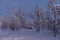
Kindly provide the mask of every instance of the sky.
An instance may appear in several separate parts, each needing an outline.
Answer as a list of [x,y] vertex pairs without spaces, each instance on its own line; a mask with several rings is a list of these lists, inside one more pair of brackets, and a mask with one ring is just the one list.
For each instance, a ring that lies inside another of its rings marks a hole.
[[[34,11],[35,5],[39,5],[42,9],[44,12],[46,9],[46,7],[48,3],[48,0],[0,0],[0,17],[5,15],[9,15],[10,16],[16,14],[18,12],[19,8],[23,9],[26,14],[27,17],[29,13],[33,11]],[[57,0],[58,3],[60,3],[60,0]]]

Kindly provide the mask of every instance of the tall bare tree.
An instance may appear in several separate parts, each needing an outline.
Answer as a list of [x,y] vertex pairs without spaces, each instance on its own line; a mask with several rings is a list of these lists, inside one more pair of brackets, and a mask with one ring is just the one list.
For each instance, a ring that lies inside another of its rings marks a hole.
[[[54,25],[52,27],[53,30],[52,30],[54,34],[55,38],[56,36],[56,30],[57,32],[56,27],[57,27],[56,24],[56,16],[54,10],[54,8],[55,10],[54,5],[57,4],[56,0],[49,0],[48,7],[48,13],[49,11],[51,15],[52,14],[54,17],[53,23],[49,22]],[[51,20],[52,20],[52,19],[51,18]]]

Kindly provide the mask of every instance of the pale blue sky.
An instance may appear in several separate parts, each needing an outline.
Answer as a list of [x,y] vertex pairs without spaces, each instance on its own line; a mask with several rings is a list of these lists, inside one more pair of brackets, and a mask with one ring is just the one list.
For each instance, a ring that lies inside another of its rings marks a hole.
[[[35,5],[39,5],[43,10],[44,12],[46,9],[46,5],[47,7],[48,0],[0,0],[0,16],[9,15],[11,15],[17,13],[19,8],[21,8],[25,10],[25,13],[28,13],[26,14],[27,16],[29,12],[34,11]],[[60,2],[60,0],[56,0],[58,1],[59,4]]]

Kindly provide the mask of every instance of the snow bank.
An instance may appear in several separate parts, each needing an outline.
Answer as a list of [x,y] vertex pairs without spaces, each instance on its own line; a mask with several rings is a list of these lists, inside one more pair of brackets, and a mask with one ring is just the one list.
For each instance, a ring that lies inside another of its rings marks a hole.
[[[54,37],[52,33],[50,31],[46,30],[42,30],[41,33],[37,32],[35,32],[35,30],[26,29],[22,29],[18,31],[16,31],[4,30],[0,30],[0,40],[59,40],[59,39],[58,35],[57,37]],[[52,35],[51,36],[51,34],[52,34]]]

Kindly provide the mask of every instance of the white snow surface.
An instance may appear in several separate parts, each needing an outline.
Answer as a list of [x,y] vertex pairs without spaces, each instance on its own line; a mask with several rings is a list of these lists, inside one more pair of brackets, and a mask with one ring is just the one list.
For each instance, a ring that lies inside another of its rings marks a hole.
[[60,40],[59,35],[56,36],[58,37],[54,37],[52,32],[47,30],[42,30],[40,33],[35,31],[36,30],[25,29],[21,29],[18,31],[5,30],[0,29],[0,40]]

